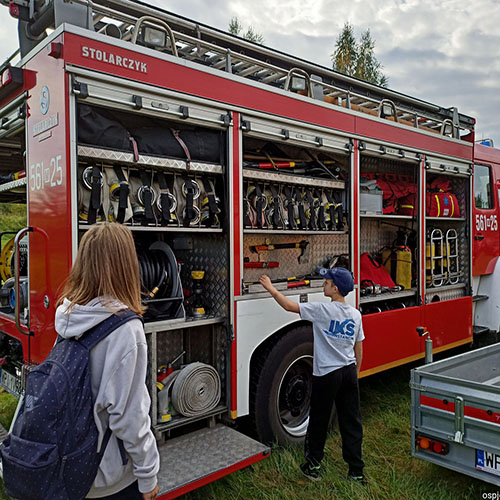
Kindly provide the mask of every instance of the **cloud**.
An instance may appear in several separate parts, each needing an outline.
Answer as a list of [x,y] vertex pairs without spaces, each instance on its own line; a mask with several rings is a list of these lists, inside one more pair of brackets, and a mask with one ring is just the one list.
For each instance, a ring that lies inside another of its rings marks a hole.
[[[357,37],[368,28],[376,42],[375,53],[388,77],[391,89],[446,107],[458,107],[459,111],[477,118],[476,136],[494,136],[500,147],[500,129],[497,118],[500,114],[500,97],[497,89],[500,78],[500,38],[498,28],[500,16],[500,0],[475,0],[471,3],[460,0],[355,0],[340,2],[336,0],[230,0],[168,0],[152,0],[150,3],[207,25],[226,30],[232,16],[237,16],[245,27],[251,26],[263,35],[267,46],[327,67],[331,66],[330,55],[334,48],[336,39],[346,20],[352,24]],[[1,7],[3,14],[0,29],[0,60],[8,56],[17,46],[15,21],[8,17],[6,8]]]

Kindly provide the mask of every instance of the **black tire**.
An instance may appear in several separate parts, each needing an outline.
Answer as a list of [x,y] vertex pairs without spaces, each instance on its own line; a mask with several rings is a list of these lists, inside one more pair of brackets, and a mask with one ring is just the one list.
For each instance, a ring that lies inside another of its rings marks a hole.
[[276,442],[282,446],[302,443],[307,429],[312,379],[313,343],[312,328],[308,326],[299,326],[286,333],[263,352],[259,353],[259,357],[253,365],[250,396],[252,420],[259,439],[263,442],[268,443]]

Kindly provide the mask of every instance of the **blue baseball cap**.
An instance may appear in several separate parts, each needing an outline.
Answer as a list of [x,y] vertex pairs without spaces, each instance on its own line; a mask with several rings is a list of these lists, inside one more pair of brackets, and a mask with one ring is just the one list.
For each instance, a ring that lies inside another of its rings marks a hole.
[[342,267],[338,267],[330,268],[319,267],[318,271],[321,276],[326,279],[331,279],[338,288],[341,295],[345,296],[354,289],[354,282],[352,273],[348,270]]

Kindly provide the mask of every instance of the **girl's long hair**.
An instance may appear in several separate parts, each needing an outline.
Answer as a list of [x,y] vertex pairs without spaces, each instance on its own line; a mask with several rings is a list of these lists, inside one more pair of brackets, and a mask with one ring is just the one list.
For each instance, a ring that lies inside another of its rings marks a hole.
[[138,261],[131,230],[121,224],[104,222],[92,226],[82,237],[75,262],[63,287],[61,296],[58,301],[58,306],[66,297],[70,302],[69,310],[76,304],[85,305],[95,298],[102,297],[107,301],[107,305],[113,308],[112,300],[116,299],[138,314],[142,315],[145,309],[141,303],[140,278]]

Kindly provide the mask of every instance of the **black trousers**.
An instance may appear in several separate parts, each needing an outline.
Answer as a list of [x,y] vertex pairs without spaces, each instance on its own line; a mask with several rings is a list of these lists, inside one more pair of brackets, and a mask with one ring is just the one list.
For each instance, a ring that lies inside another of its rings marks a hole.
[[324,456],[324,449],[332,410],[334,402],[336,406],[339,426],[342,442],[342,455],[349,468],[349,475],[362,475],[364,464],[362,460],[362,440],[363,434],[360,411],[358,378],[355,363],[351,365],[335,370],[321,377],[313,376],[309,422],[305,442],[305,457],[312,465],[319,465]]
[[136,481],[119,492],[109,496],[99,498],[93,500],[143,500],[143,495],[139,491],[138,486],[138,482]]

